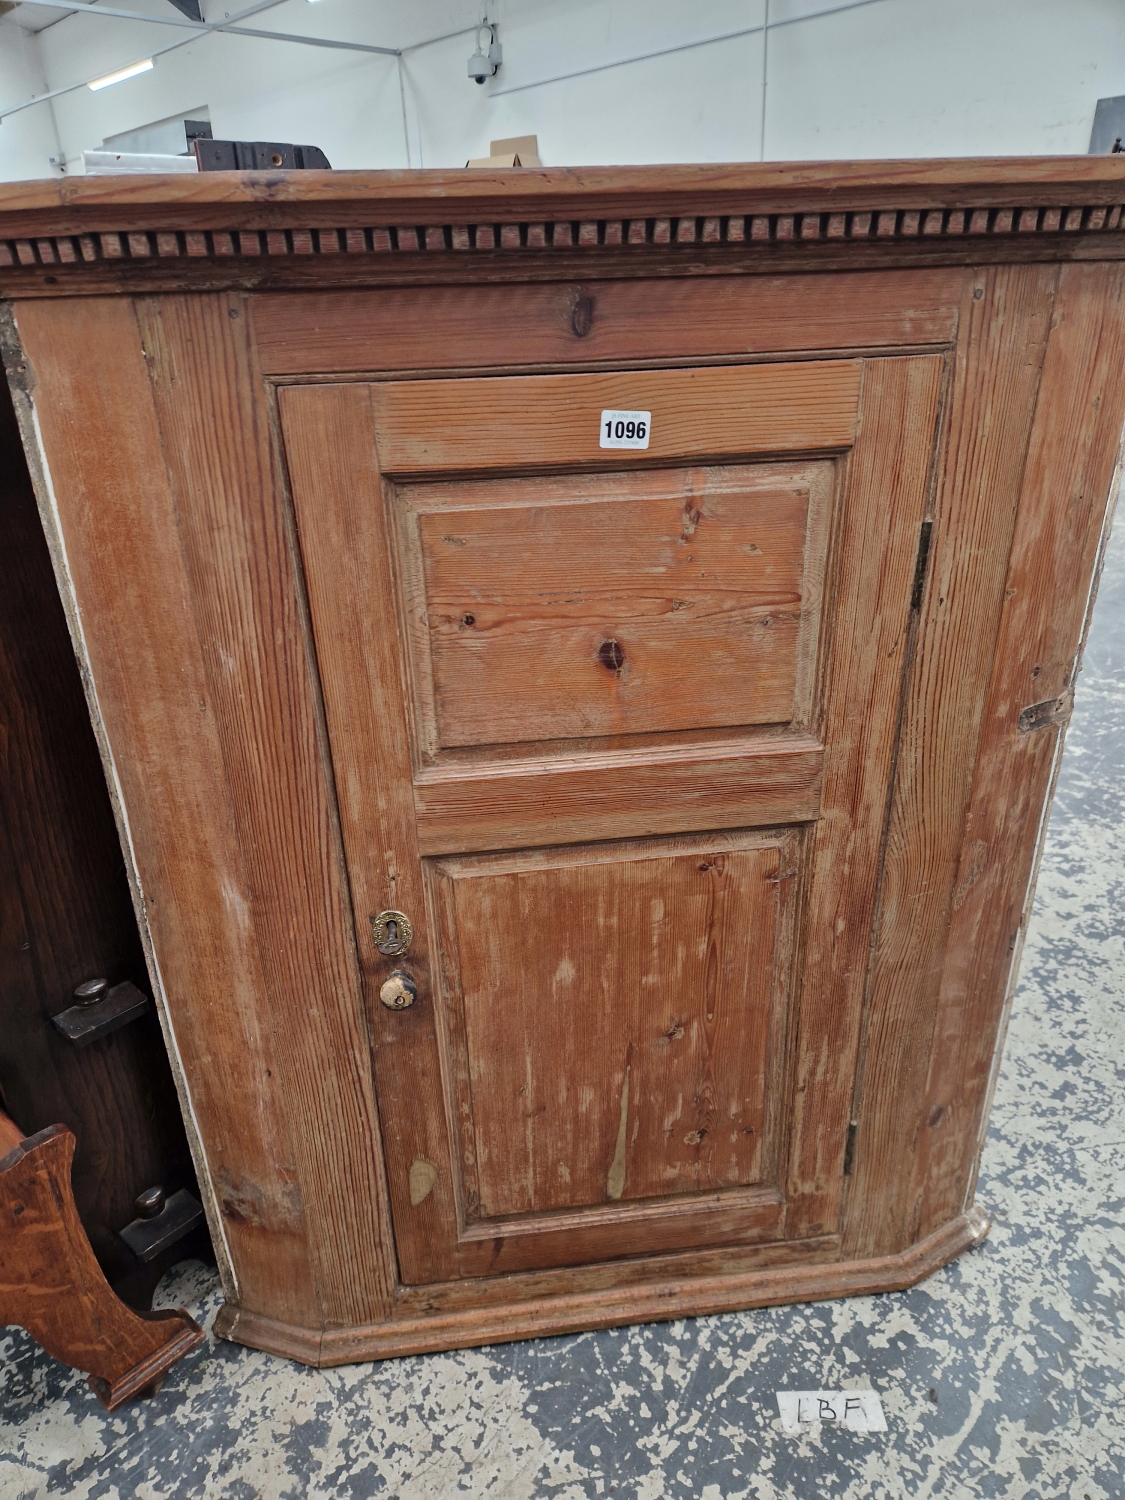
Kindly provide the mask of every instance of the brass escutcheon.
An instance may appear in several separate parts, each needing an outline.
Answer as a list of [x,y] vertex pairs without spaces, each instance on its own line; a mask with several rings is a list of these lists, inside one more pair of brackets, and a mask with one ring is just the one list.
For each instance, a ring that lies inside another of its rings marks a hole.
[[388,909],[371,918],[373,938],[375,945],[380,953],[389,956],[395,956],[406,952],[412,940],[413,930],[410,920],[404,913]]

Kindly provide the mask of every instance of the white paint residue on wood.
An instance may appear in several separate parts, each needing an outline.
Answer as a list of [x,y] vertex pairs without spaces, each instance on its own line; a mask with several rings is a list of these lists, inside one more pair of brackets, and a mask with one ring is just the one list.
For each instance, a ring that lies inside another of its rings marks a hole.
[[607,1182],[607,1196],[613,1200],[619,1200],[624,1189],[626,1173],[626,1147],[631,1065],[627,1064],[621,1090],[619,1126],[614,1156],[609,1170]]
[[437,1167],[426,1159],[418,1157],[412,1161],[409,1172],[409,1194],[411,1206],[416,1207],[423,1202],[432,1190],[438,1179],[439,1173]]

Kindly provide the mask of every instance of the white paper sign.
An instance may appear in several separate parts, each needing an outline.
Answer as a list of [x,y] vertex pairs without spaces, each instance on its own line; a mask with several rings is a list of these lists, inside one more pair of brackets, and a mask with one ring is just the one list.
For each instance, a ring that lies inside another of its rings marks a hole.
[[651,411],[605,409],[601,413],[599,438],[601,448],[626,449],[648,449],[651,430]]
[[833,1422],[859,1432],[886,1431],[886,1423],[880,1397],[877,1392],[866,1390],[844,1391],[776,1392],[783,1431],[795,1434],[823,1422]]

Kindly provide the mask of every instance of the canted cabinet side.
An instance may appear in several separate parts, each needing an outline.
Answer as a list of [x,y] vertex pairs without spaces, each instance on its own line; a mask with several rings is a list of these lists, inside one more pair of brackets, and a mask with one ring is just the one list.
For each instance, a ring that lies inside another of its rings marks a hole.
[[971,794],[964,821],[928,1078],[922,1098],[912,1192],[913,1232],[922,1237],[972,1197],[990,1096],[996,1075],[1058,762],[1070,709],[1120,460],[1125,404],[1125,276],[1118,265],[1062,266],[1022,481]]
[[[20,305],[17,321],[50,476],[50,495],[124,808],[165,998],[195,1110],[204,1123],[206,1167],[232,1254],[236,1301],[311,1332],[380,1316],[392,1281],[379,1229],[378,1133],[327,788],[319,755],[317,710],[263,387],[255,378],[237,300],[200,296],[143,308],[143,338],[132,302],[120,299]],[[210,516],[199,505],[206,494],[217,509]]]
[[924,586],[918,594],[898,738],[892,798],[887,825],[856,1101],[857,1136],[845,1242],[855,1254],[891,1253],[915,1239],[905,1162],[911,1162],[917,1141],[918,1112],[929,1060],[965,815],[975,765],[1024,467],[1053,308],[1057,266],[997,267],[967,273],[947,401],[943,454],[927,514],[930,519]]
[[969,277],[951,399],[947,458],[934,504],[932,542],[901,728],[857,1102],[858,1138],[845,1244],[856,1254],[886,1253],[925,1236],[971,1202],[973,1180],[1022,939],[1052,781],[1069,711],[1092,573],[1103,533],[1125,409],[1121,275],[1116,266],[993,269]]
[[345,1326],[384,1310],[394,1261],[382,1237],[379,1129],[374,1104],[368,1035],[361,1008],[350,911],[321,731],[316,683],[266,392],[256,361],[244,299],[233,294],[162,298],[137,304],[193,603],[203,668],[222,746],[231,814],[253,897],[249,918],[261,964],[280,1093],[292,1133],[297,1184],[311,1220],[319,1226],[309,1241],[319,1300],[318,1326]]
[[[40,440],[39,502],[64,588],[71,592],[72,618],[96,703],[141,905],[142,930],[151,938],[154,981],[180,1058],[203,1142],[200,1181],[209,1190],[216,1246],[229,1246],[228,1293],[286,1307],[288,1318],[297,1323],[316,1305],[300,1194],[282,1187],[292,1162],[291,1132],[269,1083],[273,1062],[270,1032],[262,1024],[261,972],[242,917],[250,902],[240,853],[231,836],[222,754],[200,669],[195,623],[143,350],[132,304],[108,297],[71,304],[18,303],[15,310],[26,396],[23,417]],[[226,898],[219,912],[202,910],[196,899],[199,888],[217,884]],[[214,1218],[222,1194],[239,1209]]]

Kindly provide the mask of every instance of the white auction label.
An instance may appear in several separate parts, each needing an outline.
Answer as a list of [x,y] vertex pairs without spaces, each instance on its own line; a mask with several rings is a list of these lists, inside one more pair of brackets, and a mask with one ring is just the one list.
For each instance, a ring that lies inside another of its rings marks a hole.
[[600,447],[615,449],[648,449],[651,430],[651,412],[632,410],[601,410]]
[[788,1433],[797,1433],[824,1422],[833,1422],[858,1432],[886,1431],[887,1427],[880,1397],[877,1392],[866,1390],[845,1391],[810,1391],[802,1392],[780,1391],[776,1393],[783,1430]]

